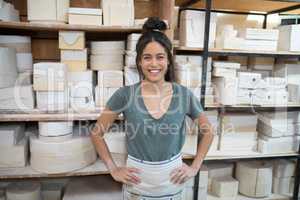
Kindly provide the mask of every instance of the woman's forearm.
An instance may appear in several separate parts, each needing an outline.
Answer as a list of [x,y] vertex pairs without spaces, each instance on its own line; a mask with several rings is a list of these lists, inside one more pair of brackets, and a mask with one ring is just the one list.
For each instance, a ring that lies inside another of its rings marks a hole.
[[92,131],[91,132],[91,139],[96,149],[98,154],[103,161],[110,172],[117,167],[113,159],[106,143],[104,139],[104,135],[105,133],[116,119],[118,115],[108,109],[105,109],[102,114],[97,121]]
[[94,145],[96,149],[98,154],[103,161],[110,172],[117,167],[113,159],[105,141],[102,135],[104,134],[97,134],[94,132],[93,131],[91,137]]
[[197,153],[192,164],[192,167],[198,170],[200,170],[201,166],[213,140],[214,134],[213,128],[209,122],[205,115],[201,115],[198,120],[198,124],[200,131],[202,135],[201,141],[199,143],[197,149]]

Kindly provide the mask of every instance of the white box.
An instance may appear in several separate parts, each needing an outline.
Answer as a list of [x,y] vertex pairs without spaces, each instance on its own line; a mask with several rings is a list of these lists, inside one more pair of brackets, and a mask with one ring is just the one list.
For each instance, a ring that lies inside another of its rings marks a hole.
[[265,83],[267,88],[278,89],[285,89],[287,85],[286,79],[285,78],[277,77],[266,77],[265,79],[264,77],[264,81]]
[[34,109],[34,100],[35,98],[33,90],[32,85],[28,85],[26,86],[19,86],[8,88],[6,88],[0,89],[0,109],[3,110],[21,110],[23,111],[30,110]]
[[272,192],[276,194],[288,194],[290,189],[290,181],[291,177],[281,178],[273,177],[273,184],[272,188],[273,186]]
[[15,51],[13,48],[1,48],[0,46],[0,61],[1,59],[0,66],[0,88],[3,88],[15,86],[14,85],[18,75],[17,68],[16,52]]
[[85,32],[81,31],[59,31],[59,49],[76,50],[84,50],[85,48]]
[[238,72],[238,87],[241,88],[253,89],[257,88],[261,81],[261,74],[255,73],[242,72]]
[[236,78],[227,78],[221,77],[219,78],[213,78],[213,84],[217,85],[216,86],[215,94],[217,99],[218,99],[218,102],[224,105],[235,105],[236,103],[238,79]]
[[87,49],[83,49],[85,50],[61,50],[61,62],[67,65],[68,69],[68,71],[72,72],[75,71],[83,71],[87,70]]
[[137,54],[136,51],[126,51],[125,60],[125,65],[132,68],[136,68],[137,67],[136,64],[136,58]]
[[242,29],[244,30],[240,32],[240,33],[243,38],[253,40],[270,40],[277,41],[279,37],[279,30],[277,29],[269,29],[251,28]]
[[29,71],[32,71],[33,69],[33,61],[32,54],[30,53],[17,53],[16,56],[17,60],[17,64],[18,72],[21,73]]
[[139,82],[140,80],[140,76],[138,70],[135,68],[130,68],[126,66],[124,68],[124,72],[125,84],[126,86],[135,84]]
[[236,69],[240,69],[241,64],[236,62],[222,61],[213,61],[212,67],[213,66],[215,68],[225,68]]
[[91,98],[92,101],[93,99],[93,86],[94,80],[93,71],[88,70],[90,71],[76,72],[69,72],[68,74],[68,78],[70,90],[70,96],[72,97],[87,98],[85,97]]
[[50,137],[55,137],[67,135],[72,134],[73,130],[73,124],[72,120],[71,122],[66,121],[68,122],[38,122],[39,136]]
[[244,43],[243,50],[254,51],[277,51],[277,41],[259,40],[245,40]]
[[103,17],[104,25],[107,26],[133,26],[134,24],[134,1],[132,0],[117,0],[113,1],[109,0],[102,0],[101,5],[102,5],[103,13]]
[[272,164],[264,161],[251,161],[247,162],[243,161],[245,162],[238,162],[236,168],[236,178],[238,179],[239,183],[239,192],[244,195],[251,197],[257,198],[258,197],[267,197],[271,195],[272,185]]
[[91,110],[95,108],[95,104],[93,96],[89,96],[85,97],[70,97],[70,107],[71,107],[73,111],[78,111]]
[[253,102],[251,101],[252,95],[252,90],[247,89],[243,88],[238,88],[237,97],[237,104],[250,104]]
[[[180,46],[193,47],[203,48],[204,42],[204,35],[205,15],[205,11],[185,10],[181,12],[180,19],[180,31],[179,35],[180,39]],[[210,19],[211,21],[210,25],[209,42],[209,47],[214,47],[215,40],[216,34],[216,26],[217,14],[215,13],[211,13]]]
[[67,75],[67,67],[66,65],[62,63],[48,62],[41,62],[43,63],[38,63],[34,64],[33,79],[33,87],[35,91],[62,91],[66,89],[67,87],[67,80],[68,76]]
[[6,168],[25,167],[27,163],[28,153],[28,142],[26,138],[23,138],[17,145],[11,146],[0,146],[0,158],[1,162],[0,164],[0,168]]
[[289,84],[287,85],[288,93],[288,99],[289,97],[288,101],[293,103],[297,103],[300,102],[300,85],[293,84]]
[[0,7],[0,20],[5,21],[18,21],[18,22],[20,21],[19,12],[19,11],[15,9],[13,4],[5,2],[6,1],[2,1],[2,7]]
[[4,47],[15,48],[17,54],[18,53],[31,53],[31,37],[27,36],[9,35],[0,35],[0,46]]
[[192,87],[192,88],[201,86],[202,68],[198,67],[190,67],[185,69],[179,68],[175,69],[175,78],[176,82],[187,87]]
[[285,51],[300,51],[300,40],[298,36],[300,35],[300,25],[286,25],[284,26],[279,26],[279,37],[278,46],[278,50]]
[[279,63],[275,65],[274,72],[274,76],[281,77],[286,79],[286,83],[300,85],[300,65],[298,62],[294,62],[292,63]]
[[101,9],[85,8],[77,8],[71,7],[73,8],[69,8],[68,14],[69,12],[69,16],[68,20],[69,24],[86,25],[94,25],[98,26],[102,25],[102,11]]
[[126,154],[127,154],[126,136],[126,133],[124,132],[110,132],[104,135],[104,139],[107,144],[108,148],[111,153]]
[[47,92],[41,91],[37,91],[36,96],[37,94],[37,109],[41,110],[42,111],[51,111],[49,112],[56,111],[65,111],[68,109],[69,105],[69,94],[68,90],[64,90],[66,91],[51,91]]
[[104,54],[118,54],[123,55],[125,51],[125,41],[92,41],[91,44],[91,52],[93,55]]
[[186,155],[190,155],[195,156],[197,152],[198,142],[198,134],[187,134],[185,140],[185,142],[182,148],[181,152]]
[[276,159],[275,161],[274,159],[273,175],[274,177],[279,178],[284,178],[291,177],[295,175],[296,165],[296,163],[294,161],[286,159]]
[[114,70],[119,71],[117,70],[122,70],[124,64],[123,63],[123,55],[121,54],[111,54],[107,53],[109,54],[103,54],[91,55],[90,59],[91,65],[91,69],[94,70],[98,71],[99,70]]
[[232,113],[228,113],[224,115],[223,115],[221,119],[222,119],[223,131],[224,134],[246,132],[256,132],[257,116],[258,115],[252,114]]
[[212,181],[212,193],[217,196],[222,198],[231,197],[236,197],[238,193],[238,188],[239,182],[233,178],[231,177],[220,177],[218,178],[213,178]]
[[11,146],[16,145],[24,138],[25,134],[25,124],[18,124],[3,123],[0,127],[0,146]]
[[105,71],[98,71],[98,86],[101,87],[110,87],[115,88],[124,86],[123,85],[123,73],[124,72],[115,70],[108,71],[109,70]]
[[299,137],[284,137],[276,138],[264,137],[263,139],[259,138],[258,143],[258,151],[265,154],[285,153],[290,153],[297,152],[298,150],[300,140]]
[[245,39],[236,37],[226,37],[220,36],[216,38],[216,48],[221,49],[239,50],[241,50],[245,49]]
[[95,98],[96,106],[101,107],[105,106],[107,102],[110,98],[119,88],[106,88],[97,86],[95,89]]
[[236,77],[236,69],[226,68],[213,68],[212,76],[213,75],[215,77],[221,77],[232,78]]
[[32,22],[56,23],[66,23],[68,20],[67,12],[70,5],[70,4],[69,0],[47,0],[43,1],[35,0],[29,0],[27,1],[28,15],[28,20]]

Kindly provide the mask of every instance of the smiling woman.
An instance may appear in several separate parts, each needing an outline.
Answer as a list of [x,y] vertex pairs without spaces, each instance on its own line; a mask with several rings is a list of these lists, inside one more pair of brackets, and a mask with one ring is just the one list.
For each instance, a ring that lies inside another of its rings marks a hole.
[[[213,139],[212,129],[207,119],[203,114],[203,110],[198,99],[194,96],[192,92],[185,87],[174,82],[174,69],[171,42],[163,32],[167,27],[165,23],[157,18],[150,18],[143,27],[144,31],[136,46],[137,54],[136,62],[142,81],[133,85],[124,87],[115,92],[108,102],[105,110],[97,121],[97,126],[92,132],[91,137],[100,156],[108,168],[113,178],[117,181],[124,183],[124,195],[126,200],[157,199],[157,200],[174,199],[181,199],[182,187],[184,182],[196,175],[201,166],[203,160]],[[125,120],[127,143],[128,158],[126,167],[120,167],[116,166],[104,140],[103,135],[120,113],[123,113]],[[203,136],[198,148],[197,154],[191,166],[186,165],[182,161],[181,150],[184,144],[186,131],[185,122],[186,115],[198,121],[199,127]]]

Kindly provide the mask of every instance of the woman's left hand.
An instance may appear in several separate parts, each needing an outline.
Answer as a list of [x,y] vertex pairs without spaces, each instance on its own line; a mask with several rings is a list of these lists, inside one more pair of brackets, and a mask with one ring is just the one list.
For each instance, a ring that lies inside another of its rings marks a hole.
[[188,164],[183,163],[182,166],[173,170],[170,175],[171,177],[171,182],[175,184],[182,184],[188,180],[189,179],[193,177],[197,174],[198,171],[199,170],[192,167],[187,165]]

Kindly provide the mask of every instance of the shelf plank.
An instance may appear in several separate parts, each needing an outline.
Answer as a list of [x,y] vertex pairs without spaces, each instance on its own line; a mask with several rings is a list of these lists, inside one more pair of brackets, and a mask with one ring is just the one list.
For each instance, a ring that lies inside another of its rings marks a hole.
[[291,195],[288,195],[272,194],[268,197],[260,198],[254,198],[243,196],[245,195],[238,194],[237,197],[233,198],[225,198],[217,197],[209,193],[208,192],[207,200],[222,200],[227,199],[227,200],[231,199],[238,200],[259,200],[257,199],[262,200],[289,200],[291,199]]
[[[35,178],[55,178],[64,177],[81,176],[98,175],[109,174],[109,172],[106,167],[105,165],[102,161],[98,159],[95,163],[89,166],[82,169],[71,172],[66,173],[54,174],[49,174],[38,172],[31,168],[31,166],[29,165],[25,167],[21,168],[0,168],[0,179],[14,179]],[[125,166],[126,160],[126,156],[121,154],[112,154],[113,159],[115,162],[117,166]],[[194,156],[189,155],[185,155],[184,154],[183,159],[189,160],[194,158]]]
[[[293,0],[253,0],[249,2],[248,1],[240,0],[229,0],[225,1],[219,0],[213,0],[212,3],[212,8],[213,10],[224,11],[234,11],[238,12],[255,13],[266,13],[271,11],[289,7],[299,5],[299,1]],[[199,0],[197,1],[193,1],[194,3],[189,7],[201,9],[205,8],[205,1],[201,1]],[[185,0],[176,0],[176,5],[179,6],[186,4],[189,1]]]
[[272,154],[264,154],[259,152],[249,151],[226,151],[212,151],[214,152],[209,152],[205,160],[220,160],[239,159],[243,159],[262,158],[269,158],[288,157],[297,157],[299,154],[295,152],[284,153]]
[[214,48],[209,50],[209,55],[214,56],[212,55],[228,56],[232,56],[236,55],[243,56],[258,56],[275,57],[300,57],[300,52],[281,51],[256,51],[238,50],[234,50],[218,49]]
[[0,122],[4,122],[4,121],[8,122],[13,121],[68,121],[79,120],[77,121],[86,120],[97,120],[103,110],[103,108],[97,108],[93,110],[79,112],[75,112],[71,110],[67,113],[50,113],[42,112],[36,109],[24,112],[16,111],[0,111]]
[[70,31],[72,30],[90,32],[105,32],[110,33],[114,32],[119,33],[125,33],[140,32],[142,28],[138,27],[118,26],[102,26],[84,25],[80,25],[60,24],[38,23],[20,22],[8,22],[0,21],[0,29],[24,30],[37,31],[55,31],[66,30]]
[[[102,161],[98,159],[95,163],[85,168],[75,171],[66,173],[54,174],[47,174],[38,172],[34,170],[29,166],[21,168],[0,168],[0,179],[14,179],[37,178],[52,178],[80,176],[98,175],[109,174],[109,172],[106,167]],[[275,154],[264,154],[253,152],[247,155],[237,155],[231,156],[234,154],[228,155],[224,154],[224,152],[220,152],[220,154],[211,156],[211,155],[207,156],[204,160],[217,160],[238,159],[242,159],[242,158],[246,159],[253,158],[286,157],[295,157],[299,154],[295,153]],[[118,166],[125,166],[125,162],[126,158],[124,155],[112,154],[113,158]],[[191,155],[184,155],[182,159],[189,160],[195,157]]]
[[[280,51],[253,51],[239,50],[235,50],[221,49],[211,48],[213,49],[209,49],[209,55],[212,56],[218,56],[216,55],[223,56],[258,56],[263,57],[261,56],[270,57],[300,57],[300,52]],[[178,52],[192,52],[202,54],[203,52],[203,48],[197,48],[187,47],[177,46],[179,47],[174,47],[174,50]]]
[[217,104],[208,104],[204,106],[206,107],[204,108],[223,108],[227,109],[244,108],[250,108],[261,109],[278,108],[300,108],[300,104],[296,104],[280,105],[249,105],[244,104],[242,105],[237,105],[229,106]]

